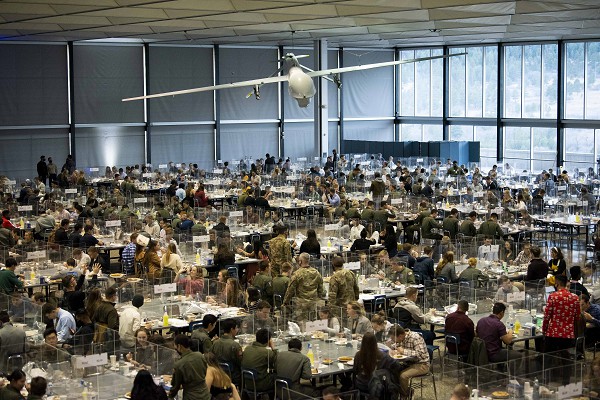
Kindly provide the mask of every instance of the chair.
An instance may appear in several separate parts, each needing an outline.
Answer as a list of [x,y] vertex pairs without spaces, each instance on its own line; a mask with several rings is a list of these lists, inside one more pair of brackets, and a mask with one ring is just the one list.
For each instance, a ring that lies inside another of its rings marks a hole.
[[[245,393],[248,398],[252,398],[255,400],[259,399],[257,398],[268,394],[268,392],[257,392],[256,387],[256,371],[249,369],[242,369],[241,374],[241,379],[242,393]],[[248,388],[246,384],[246,379],[252,386],[252,388]]]
[[375,295],[373,301],[372,299],[371,308],[371,313],[376,313],[380,311],[380,310],[384,310],[385,312],[386,306],[386,299],[385,295]]
[[[443,360],[441,354],[440,347],[437,345],[426,345],[429,355],[430,362],[432,362],[433,358],[433,354],[436,350],[438,353],[438,358],[440,363],[440,367],[441,367],[443,371]],[[416,331],[420,336],[424,338],[424,336],[422,332],[418,331]]]
[[219,364],[222,369],[228,374],[231,379],[232,376],[232,367],[230,363],[224,362],[220,362]]
[[192,332],[197,329],[202,328],[203,322],[201,321],[191,321],[189,325],[189,332]]
[[7,371],[13,371],[16,369],[22,369],[25,363],[22,354],[13,354],[7,358]]
[[[275,381],[275,395],[277,399],[282,400],[291,400],[290,386],[288,381],[282,378],[277,378]],[[285,398],[284,396],[284,390],[286,394]],[[278,393],[280,394],[278,397]]]
[[[460,362],[465,362],[468,354],[460,354],[458,349],[460,342],[460,334],[447,334],[445,337],[445,343],[446,343],[442,366],[442,376],[444,375],[445,369],[445,360],[455,358],[453,359],[457,362],[457,366]],[[448,350],[448,344],[453,344],[455,348],[455,354]]]
[[235,265],[229,265],[225,267],[227,268],[228,276],[234,278],[239,279],[238,274],[238,267]]
[[[422,380],[430,378],[432,382],[433,386],[435,399],[437,400],[437,390],[435,381],[435,377],[431,369],[431,364],[430,369],[426,374],[412,377],[409,380],[409,387],[413,390],[420,389],[420,396],[423,400],[423,388],[426,387]],[[414,381],[418,380],[418,382]]]

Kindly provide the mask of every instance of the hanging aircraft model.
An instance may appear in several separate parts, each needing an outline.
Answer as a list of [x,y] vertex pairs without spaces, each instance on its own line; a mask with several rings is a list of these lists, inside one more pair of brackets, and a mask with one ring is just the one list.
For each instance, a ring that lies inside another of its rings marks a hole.
[[[253,87],[253,91],[248,94],[246,98],[254,95],[256,99],[260,100],[260,87],[265,84],[281,82],[288,82],[288,90],[290,95],[297,100],[299,107],[308,107],[311,98],[315,95],[316,91],[313,79],[315,77],[322,77],[336,83],[339,89],[341,85],[339,74],[344,73],[385,67],[464,55],[468,53],[460,53],[403,60],[377,63],[315,71],[298,63],[298,58],[309,57],[305,54],[296,56],[292,53],[288,53],[282,58],[283,64],[272,76],[264,78],[216,85],[154,94],[122,99],[122,101],[131,101],[210,91],[242,87]],[[287,67],[289,71],[284,75],[277,75]]]

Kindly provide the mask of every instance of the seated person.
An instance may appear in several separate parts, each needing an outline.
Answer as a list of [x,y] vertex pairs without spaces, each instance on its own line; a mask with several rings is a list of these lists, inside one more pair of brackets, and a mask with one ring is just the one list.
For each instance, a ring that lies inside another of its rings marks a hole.
[[205,381],[211,395],[211,398],[215,400],[226,400],[230,399],[235,400],[240,400],[240,396],[238,391],[230,376],[225,372],[219,363],[219,361],[214,353],[206,353],[205,357],[207,364],[207,368]]
[[[477,264],[478,260],[472,256],[468,261],[468,267],[464,270],[463,270],[459,276],[459,280],[463,281],[472,282],[484,282],[489,280],[489,277],[482,272],[482,271],[477,268]],[[478,287],[479,285],[478,283],[473,286]]]
[[581,294],[580,297],[580,305],[583,318],[586,322],[585,335],[585,342],[592,344],[597,342],[600,338],[600,305],[592,303],[590,303],[590,299],[589,295]]
[[332,315],[331,311],[329,307],[322,307],[319,311],[319,319],[327,321],[327,328],[322,331],[329,333],[330,336],[335,336],[340,333],[340,323],[337,317]]
[[238,324],[235,319],[226,319],[221,322],[222,335],[213,343],[212,351],[221,363],[226,363],[230,366],[233,383],[241,384],[241,371],[242,349],[239,343],[234,339],[239,330]]
[[353,340],[354,339],[361,337],[366,333],[369,332],[373,333],[373,328],[369,319],[365,316],[365,312],[363,307],[359,302],[354,301],[347,304],[346,308],[348,317],[347,324],[346,328],[351,332]]
[[75,317],[79,327],[72,337],[68,342],[68,344],[71,348],[70,350],[72,354],[83,355],[88,355],[90,352],[95,332],[95,326],[85,308],[81,308],[75,312]]
[[541,249],[537,246],[531,246],[531,252],[532,258],[528,266],[525,281],[531,282],[535,282],[541,280],[546,279],[548,272],[548,268],[547,264],[544,260],[540,258],[541,253]]
[[397,285],[406,285],[415,283],[415,279],[413,271],[407,267],[405,261],[400,259],[399,257],[394,257],[390,259],[391,266],[389,279]]
[[518,265],[529,264],[532,258],[531,249],[531,244],[529,243],[524,243],[521,251],[517,256],[514,261],[513,264]]
[[421,332],[427,344],[433,345],[434,335],[431,331],[422,329],[421,324],[427,323],[425,315],[416,303],[418,295],[418,289],[415,287],[408,287],[404,298],[399,298],[397,303],[392,311],[393,317],[397,319],[398,324],[408,329]]
[[[243,352],[241,366],[245,369],[250,369],[255,371],[256,390],[263,392],[273,392],[274,389],[275,375],[274,371],[277,364],[277,352],[271,338],[271,333],[269,329],[260,329],[256,331],[256,341],[246,347]],[[252,387],[252,383],[248,381],[244,384],[249,385],[245,387]]]
[[503,322],[501,321],[505,314],[506,306],[502,303],[497,302],[493,304],[492,314],[479,320],[476,329],[477,336],[482,339],[485,345],[489,361],[493,363],[497,362],[514,361],[516,362],[511,364],[511,371],[514,367],[513,373],[520,370],[522,355],[520,352],[502,347],[502,344],[508,345],[512,343],[513,339],[513,330],[507,329]]
[[242,323],[242,333],[248,333],[255,332],[260,329],[267,329],[271,331],[274,331],[276,324],[270,316],[271,307],[269,303],[263,300],[257,302],[256,309],[253,314],[245,318]]
[[429,354],[423,337],[417,333],[403,328],[396,324],[391,327],[389,332],[392,346],[392,350],[390,355],[404,355],[416,358],[416,362],[412,363],[400,373],[400,385],[401,395],[406,398],[410,398],[410,394],[409,381],[411,377],[424,375],[428,373],[430,368],[430,364]]
[[574,266],[569,269],[571,279],[569,285],[569,291],[577,295],[585,294],[589,297],[589,293],[586,287],[579,282],[582,276],[581,267],[579,266]]
[[498,280],[499,288],[494,298],[494,302],[501,302],[507,305],[512,304],[514,308],[519,309],[523,307],[524,303],[525,302],[521,301],[513,302],[509,303],[506,296],[510,293],[519,293],[519,288],[515,286],[511,280],[506,276],[502,275]]
[[363,229],[360,233],[360,238],[355,240],[352,245],[350,249],[350,251],[367,251],[371,248],[369,247],[377,243],[373,240],[367,239],[368,233],[367,229]]
[[379,313],[372,315],[371,322],[377,342],[383,343],[387,341],[388,337],[389,329],[393,324],[388,321],[385,316],[385,311],[380,311]]
[[37,355],[37,361],[43,362],[43,361],[51,363],[61,362],[69,360],[70,355],[67,351],[68,345],[63,344],[59,344],[56,330],[53,328],[48,328],[43,332],[44,341]]
[[[312,378],[311,365],[311,361],[306,355],[302,354],[302,342],[296,338],[292,338],[288,343],[288,351],[283,351],[278,353],[275,367],[276,371],[277,377],[286,380],[290,385],[290,389],[295,392],[299,392],[311,397],[315,396],[314,390],[310,384],[302,384],[300,379],[309,380]],[[299,397],[291,395],[292,398]]]
[[149,332],[144,328],[140,328],[135,332],[136,343],[135,348],[133,353],[129,352],[126,356],[127,361],[131,362],[135,368],[151,370],[155,366],[157,361],[153,347],[148,340],[149,336]]
[[[451,313],[446,316],[444,328],[446,335],[454,335],[458,337],[460,341],[458,347],[458,354],[463,355],[467,355],[474,337],[474,322],[465,314],[468,311],[469,305],[466,300],[458,300],[457,309],[455,312]],[[447,342],[446,345],[449,352],[453,354],[457,354],[456,344]]]
[[488,261],[494,261],[498,260],[498,250],[497,246],[492,246],[492,238],[488,236],[489,237],[485,237],[483,245],[479,246],[478,250],[478,254],[477,258],[482,259]]
[[202,353],[207,353],[211,351],[213,346],[213,339],[215,340],[219,337],[214,335],[212,339],[210,335],[217,325],[218,317],[214,315],[208,313],[203,316],[202,323],[202,327],[198,328],[193,331],[191,336],[192,342],[192,348],[194,351],[198,351]]
[[12,292],[11,295],[11,303],[9,311],[9,314],[13,322],[23,322],[26,317],[33,317],[36,312],[36,308],[29,298],[26,297],[23,293],[19,292]]

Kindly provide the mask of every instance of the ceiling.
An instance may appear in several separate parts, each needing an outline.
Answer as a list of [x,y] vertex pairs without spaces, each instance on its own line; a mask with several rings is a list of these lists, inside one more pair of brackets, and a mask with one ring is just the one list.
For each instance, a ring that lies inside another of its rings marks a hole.
[[332,47],[391,47],[511,41],[532,41],[565,39],[600,38],[600,0],[495,1],[491,0],[168,0],[0,0],[0,40],[53,41],[57,42],[123,38],[148,42],[202,44],[294,45],[312,45],[315,39],[326,38]]

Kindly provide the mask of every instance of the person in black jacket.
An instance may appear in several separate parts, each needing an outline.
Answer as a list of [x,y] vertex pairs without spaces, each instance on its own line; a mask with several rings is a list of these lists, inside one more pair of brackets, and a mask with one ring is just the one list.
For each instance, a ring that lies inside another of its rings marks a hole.
[[64,291],[61,307],[71,312],[74,312],[81,308],[85,308],[85,293],[82,289],[85,282],[85,270],[82,270],[78,278],[70,274],[62,278],[63,291]]
[[54,237],[55,237],[54,242],[57,244],[62,246],[69,245],[70,241],[69,240],[69,236],[67,232],[68,227],[70,222],[69,219],[62,219],[60,225],[60,226],[56,231]]
[[79,222],[74,225],[73,233],[72,231],[70,235],[69,236],[69,242],[72,248],[79,248],[81,243],[81,239],[82,237],[81,232],[83,228],[83,224]]
[[310,228],[307,232],[307,237],[302,243],[300,247],[300,253],[306,253],[320,257],[320,244],[317,238],[316,231]]
[[368,231],[365,229],[363,229],[360,234],[360,238],[355,240],[351,247],[350,251],[368,251],[370,248],[370,246],[376,244],[375,240],[371,240],[367,239]]

